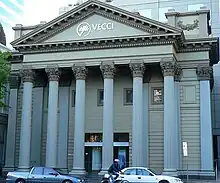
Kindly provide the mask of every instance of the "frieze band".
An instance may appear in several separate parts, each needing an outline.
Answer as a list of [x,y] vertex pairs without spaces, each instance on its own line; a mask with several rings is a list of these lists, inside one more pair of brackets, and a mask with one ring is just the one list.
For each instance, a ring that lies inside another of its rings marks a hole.
[[213,71],[212,67],[206,66],[198,66],[196,71],[198,79],[199,80],[210,80],[213,73]]
[[49,81],[59,81],[60,75],[60,71],[58,67],[54,66],[55,67],[51,67],[45,68],[45,72],[47,73]]
[[130,62],[129,67],[131,70],[133,77],[143,77],[145,71],[145,67],[144,63],[131,63]]
[[104,79],[113,79],[116,71],[114,64],[115,63],[107,64],[103,64],[103,62],[100,66],[100,70],[102,71],[102,76],[103,74]]
[[75,77],[77,81],[78,80],[85,80],[86,78],[87,72],[88,74],[88,68],[87,70],[86,66],[81,66],[73,65],[72,69]]

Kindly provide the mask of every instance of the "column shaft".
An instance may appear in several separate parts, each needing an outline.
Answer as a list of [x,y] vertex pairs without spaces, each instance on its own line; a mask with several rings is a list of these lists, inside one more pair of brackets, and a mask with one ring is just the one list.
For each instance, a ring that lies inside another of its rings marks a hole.
[[20,169],[22,171],[28,171],[28,170],[30,166],[30,157],[31,137],[31,129],[32,109],[32,100],[33,80],[33,71],[30,69],[24,69],[21,74],[22,75],[23,83],[23,90],[22,109],[21,125],[20,134],[20,141],[19,158],[19,162],[18,169]]
[[9,107],[8,118],[7,135],[7,139],[6,144],[7,144],[6,148],[5,157],[5,166],[3,170],[5,172],[9,171],[13,171],[15,167],[15,150],[16,136],[16,132],[17,114],[17,108],[18,90],[20,82],[20,78],[16,75],[12,73],[11,77],[10,88]]
[[58,84],[59,76],[59,72],[58,68],[47,68],[46,71],[48,75],[49,81],[49,87],[48,106],[48,113],[47,130],[47,134],[46,153],[46,166],[49,167],[54,167],[54,169],[57,165],[57,143],[58,137],[57,139],[58,133],[58,114],[57,116],[58,108],[58,100],[59,82]]
[[143,149],[144,165],[145,167],[149,167],[149,83],[144,83],[143,86],[143,143],[144,145],[143,144],[144,151]]
[[197,70],[197,74],[198,78],[200,81],[200,137],[201,143],[200,141],[201,147],[201,171],[205,171],[207,175],[214,176],[213,167],[213,150],[212,131],[211,110],[211,104],[210,93],[211,95],[210,86],[210,81],[213,70],[209,67],[198,67]]
[[112,164],[113,160],[113,133],[114,135],[113,128],[113,109],[114,105],[113,103],[114,97],[113,99],[114,91],[114,82],[113,80],[115,72],[115,68],[113,63],[111,64],[102,64],[100,67],[101,70],[104,78],[104,92],[103,121],[103,134],[102,153],[102,170],[100,174],[106,173],[110,165]]
[[86,87],[85,82],[87,70],[85,66],[73,66],[73,72],[75,76],[76,80],[76,92],[75,111],[75,120],[74,135],[74,139],[73,168],[70,174],[74,174],[81,175],[87,173],[85,172],[84,163],[84,154],[85,132],[85,97]]
[[133,76],[133,109],[132,128],[132,166],[144,166],[144,159],[143,154],[144,146],[143,141],[144,143],[143,136],[143,88],[143,83],[144,65],[143,63],[131,63],[130,66]]
[[176,152],[177,154],[176,147],[176,137],[177,131],[176,133],[177,128],[176,119],[176,108],[174,85],[174,76],[175,66],[173,62],[165,62],[161,63],[161,66],[164,77],[164,174],[176,175],[176,156],[177,158]]

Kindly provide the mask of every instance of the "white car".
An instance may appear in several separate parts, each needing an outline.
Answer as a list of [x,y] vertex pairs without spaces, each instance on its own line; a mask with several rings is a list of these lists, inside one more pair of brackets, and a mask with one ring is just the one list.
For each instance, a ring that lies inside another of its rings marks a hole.
[[[155,174],[147,168],[141,167],[128,167],[130,168],[126,168],[121,171],[122,172],[119,177],[118,179],[127,181],[130,183],[183,183],[181,180],[181,179],[175,177],[162,175],[157,175]],[[108,177],[108,175],[103,176],[106,177],[104,176]]]

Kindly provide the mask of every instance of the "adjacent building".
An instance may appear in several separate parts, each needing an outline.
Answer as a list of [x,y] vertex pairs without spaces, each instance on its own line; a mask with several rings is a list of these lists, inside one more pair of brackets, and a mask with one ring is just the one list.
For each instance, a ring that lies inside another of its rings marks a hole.
[[[8,120],[8,107],[1,107],[0,110],[0,176],[2,172],[2,168],[4,167],[5,159],[6,141],[7,128]],[[0,52],[11,51],[7,46],[6,48],[6,36],[5,36],[3,27],[2,27],[0,23]],[[5,90],[5,98],[4,96],[3,101],[7,106],[9,103],[9,85],[6,85]]]
[[[14,28],[17,39],[11,43],[17,51],[13,56],[12,63],[12,79],[10,93],[10,116],[7,140],[5,171],[17,169],[27,171],[31,165],[56,167],[67,170],[72,174],[84,174],[85,172],[98,171],[102,174],[108,169],[114,158],[120,158],[125,166],[146,166],[159,173],[183,176],[186,172],[195,177],[214,177],[213,158],[211,100],[211,91],[213,87],[213,66],[219,61],[219,40],[211,35],[211,27],[208,23],[210,18],[210,10],[203,9],[193,12],[173,12],[166,13],[168,23],[166,24],[114,6],[99,1],[89,0],[55,19],[38,27],[27,27],[21,26]],[[187,142],[188,150],[188,157],[183,153],[182,142]],[[26,33],[22,33],[23,30],[30,30]]]

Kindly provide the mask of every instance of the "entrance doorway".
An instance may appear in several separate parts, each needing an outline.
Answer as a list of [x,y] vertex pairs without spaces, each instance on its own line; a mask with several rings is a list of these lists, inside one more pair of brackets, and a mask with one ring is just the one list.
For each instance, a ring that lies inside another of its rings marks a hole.
[[96,147],[87,146],[89,147],[85,147],[85,168],[88,173],[92,172],[93,171],[99,171],[101,170],[102,160],[102,148],[100,147],[94,146]]
[[129,163],[129,147],[127,146],[128,147],[119,146],[115,146],[114,149],[114,159],[119,159],[120,161],[120,168],[122,169],[126,167],[128,167]]

